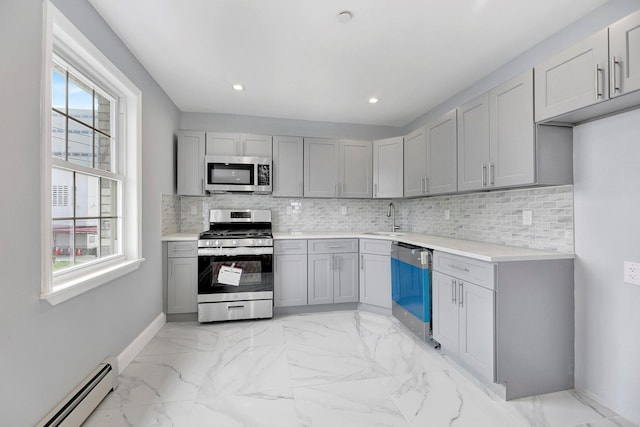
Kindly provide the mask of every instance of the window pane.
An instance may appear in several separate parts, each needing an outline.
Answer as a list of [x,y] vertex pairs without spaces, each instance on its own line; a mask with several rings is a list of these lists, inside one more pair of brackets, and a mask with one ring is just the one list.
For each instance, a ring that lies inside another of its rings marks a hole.
[[101,223],[100,234],[100,256],[105,257],[119,253],[120,251],[118,240],[118,228],[120,221],[119,219],[103,219],[99,222]]
[[52,155],[63,160],[66,160],[66,117],[52,109],[51,126],[51,137]]
[[54,64],[53,68],[52,77],[52,107],[66,113],[66,71],[60,67]]
[[94,112],[93,103],[93,90],[75,78],[71,75],[69,75],[68,101],[69,109],[69,116],[85,123],[90,126],[93,126],[93,116]]
[[52,221],[52,259],[53,271],[59,270],[73,266],[73,241],[72,237],[73,231],[73,221]]
[[97,217],[100,215],[99,184],[100,179],[97,177],[76,173],[76,179],[75,183],[76,187],[76,205],[76,210],[75,217]]
[[95,161],[95,168],[107,171],[113,171],[111,160],[112,146],[112,142],[111,138],[105,136],[97,132],[95,134],[95,145],[94,152],[96,153],[94,161]]
[[72,163],[78,164],[89,167],[93,167],[93,131],[88,127],[71,120],[69,120],[68,151],[68,161]]
[[52,168],[52,199],[51,204],[52,214],[52,218],[71,218],[74,214],[73,210],[74,206],[73,176],[73,172],[55,168]]
[[98,232],[99,220],[95,219],[89,220],[76,220],[75,225],[75,248],[74,257],[76,265],[96,260],[98,257],[98,241],[99,237]]
[[112,180],[105,178],[100,179],[101,184],[100,217],[114,217],[118,216],[118,212],[117,205],[118,197],[117,191],[118,185],[117,181]]

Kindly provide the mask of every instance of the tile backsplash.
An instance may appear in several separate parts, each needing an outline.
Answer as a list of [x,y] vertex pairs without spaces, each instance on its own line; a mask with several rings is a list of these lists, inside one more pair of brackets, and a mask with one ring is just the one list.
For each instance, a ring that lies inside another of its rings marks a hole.
[[[403,230],[463,239],[562,252],[573,252],[573,186],[565,186],[522,189],[411,199],[378,200],[350,199],[301,199],[275,198],[266,195],[238,194],[216,194],[209,197],[185,197],[163,195],[163,233],[168,234],[175,232],[199,232],[208,228],[208,211],[215,208],[260,209],[271,209],[274,231],[284,232],[299,231],[385,231],[391,229],[391,219],[386,216],[389,201],[395,204],[396,222]],[[522,213],[525,209],[532,212],[532,225],[522,225]],[[448,210],[449,218],[444,217]]]

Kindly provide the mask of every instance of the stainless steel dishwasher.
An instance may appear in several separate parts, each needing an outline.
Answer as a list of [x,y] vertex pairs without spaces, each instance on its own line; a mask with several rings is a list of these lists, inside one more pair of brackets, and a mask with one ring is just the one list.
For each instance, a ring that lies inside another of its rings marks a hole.
[[392,291],[392,315],[397,318],[417,336],[425,342],[429,341],[431,334],[431,267],[432,251],[421,247],[394,241],[392,244],[391,257]]

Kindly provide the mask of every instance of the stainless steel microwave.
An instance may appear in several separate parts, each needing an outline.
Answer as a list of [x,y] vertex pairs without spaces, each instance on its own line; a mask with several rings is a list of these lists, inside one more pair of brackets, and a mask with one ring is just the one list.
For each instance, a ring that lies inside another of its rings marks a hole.
[[264,157],[230,156],[212,155],[207,155],[205,158],[205,190],[212,192],[253,192],[267,194],[272,193],[272,159]]

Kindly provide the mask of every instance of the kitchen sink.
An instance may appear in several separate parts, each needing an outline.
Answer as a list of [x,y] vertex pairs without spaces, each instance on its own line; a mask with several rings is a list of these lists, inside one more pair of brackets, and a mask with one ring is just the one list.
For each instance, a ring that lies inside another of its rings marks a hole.
[[396,232],[384,232],[380,231],[382,232],[367,232],[363,234],[374,235],[385,236],[392,237],[403,236],[407,234],[408,233]]

